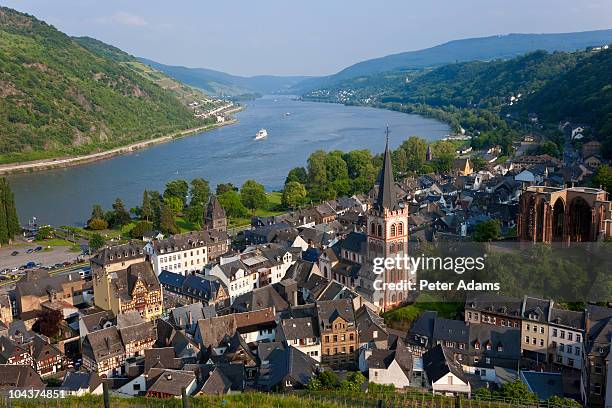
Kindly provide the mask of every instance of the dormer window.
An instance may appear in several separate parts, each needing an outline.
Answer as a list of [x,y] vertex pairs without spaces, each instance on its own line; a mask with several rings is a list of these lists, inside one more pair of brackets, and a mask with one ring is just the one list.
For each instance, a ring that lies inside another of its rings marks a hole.
[[497,347],[497,351],[499,352],[503,352],[503,345],[501,344],[500,343]]
[[476,342],[474,345],[474,348],[477,350],[481,349],[480,348],[480,343]]

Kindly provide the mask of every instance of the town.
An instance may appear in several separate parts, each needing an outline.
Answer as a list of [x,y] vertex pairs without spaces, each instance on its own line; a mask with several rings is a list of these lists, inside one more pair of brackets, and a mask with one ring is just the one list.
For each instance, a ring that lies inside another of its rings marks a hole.
[[[453,289],[453,283],[420,282],[418,291],[411,285],[397,289],[377,283],[417,282],[408,265],[374,274],[374,259],[413,253],[424,244],[464,243],[469,241],[563,244],[610,241],[612,234],[612,203],[603,189],[581,186],[602,162],[599,142],[590,141],[567,164],[548,155],[517,154],[500,163],[496,146],[484,152],[458,152],[447,175],[433,174],[396,177],[391,150],[387,144],[378,178],[369,193],[341,197],[274,216],[252,216],[250,228],[230,232],[227,213],[215,195],[211,196],[202,213],[203,225],[199,230],[167,235],[155,230],[123,244],[107,243],[87,256],[89,267],[25,268],[14,285],[6,285],[0,301],[0,387],[4,389],[56,389],[73,396],[108,392],[115,397],[142,396],[158,398],[262,392],[286,393],[327,390],[354,382],[357,390],[410,392],[529,406],[537,401],[605,407],[611,403],[612,315],[609,299],[584,299],[580,307],[527,292],[516,298],[499,293],[499,286],[476,292],[473,283],[461,297],[435,304],[426,290]],[[392,318],[395,312],[421,305],[418,313],[403,326]],[[539,143],[533,135],[526,135],[515,148]],[[524,390],[523,401],[507,395],[515,388]],[[426,161],[435,160],[428,147]]]

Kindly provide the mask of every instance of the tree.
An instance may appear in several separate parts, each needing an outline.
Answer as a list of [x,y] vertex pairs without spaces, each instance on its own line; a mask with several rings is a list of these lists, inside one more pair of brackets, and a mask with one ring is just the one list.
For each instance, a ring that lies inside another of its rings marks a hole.
[[98,250],[104,246],[106,242],[103,236],[98,233],[93,233],[89,240],[89,245],[91,252],[94,252]]
[[15,235],[19,234],[21,230],[17,214],[16,207],[14,200],[14,196],[8,182],[5,178],[0,178],[0,244],[8,243],[13,239]]
[[529,403],[538,401],[537,397],[534,393],[530,391],[526,384],[520,380],[516,380],[512,382],[508,382],[503,385],[499,391],[499,395],[507,400],[519,402],[524,402]]
[[139,221],[130,231],[130,236],[135,239],[142,239],[145,233],[153,231],[154,227],[152,222],[148,221]]
[[326,170],[326,179],[331,182],[347,179],[348,181],[348,168],[346,162],[343,160],[341,155],[335,152],[332,152],[326,156],[324,162]]
[[104,230],[108,228],[108,223],[105,219],[101,218],[93,218],[88,221],[88,223],[87,227],[91,230]]
[[308,161],[308,181],[310,187],[324,185],[327,181],[327,170],[325,162],[327,155],[323,150],[317,150],[309,156]]
[[596,170],[595,174],[592,179],[591,183],[593,187],[599,188],[600,187],[604,189],[609,193],[612,194],[612,167],[606,165],[602,165]]
[[202,178],[196,178],[191,181],[191,197],[190,206],[198,205],[205,206],[208,202],[210,195],[210,186],[208,181]]
[[153,216],[152,220],[155,225],[159,225],[159,221],[163,199],[160,193],[156,191],[148,191],[149,199],[150,197],[151,207],[153,211]]
[[166,184],[166,188],[163,194],[163,198],[166,199],[170,197],[174,197],[179,198],[181,202],[184,207],[185,201],[189,191],[189,187],[188,183],[184,180],[174,180]]
[[501,223],[497,220],[489,220],[480,223],[476,225],[473,235],[474,241],[481,242],[490,242],[497,239],[501,233]]
[[481,157],[478,156],[476,157],[471,158],[471,163],[473,168],[475,172],[477,172],[483,169],[486,165],[486,161]]
[[181,213],[183,209],[183,201],[179,198],[175,196],[166,196],[168,197],[164,197],[164,206],[168,207],[175,215]]
[[194,224],[201,226],[204,224],[204,205],[198,203],[198,204],[191,204],[187,210],[186,216],[188,221]]
[[306,184],[308,179],[308,175],[305,168],[303,167],[297,167],[290,170],[287,176],[284,184],[286,185],[290,182],[298,182],[302,184]]
[[579,402],[573,399],[569,398],[565,398],[557,396],[552,396],[546,401],[548,407],[553,408],[580,408],[583,406]]
[[229,217],[236,218],[244,217],[248,214],[248,210],[243,204],[240,196],[237,192],[232,190],[233,191],[227,191],[218,196],[219,202],[224,209],[226,213]]
[[338,388],[340,384],[339,377],[335,372],[331,371],[324,371],[311,378],[307,386],[309,390],[317,391],[324,390],[334,390]]
[[372,179],[372,182],[369,188],[371,188],[373,183],[375,170],[372,160],[372,156],[369,150],[353,150],[348,153],[345,158],[350,179],[353,180],[359,178]]
[[164,234],[173,235],[179,233],[180,231],[175,221],[174,215],[172,211],[168,206],[164,204],[161,208],[160,215],[159,227],[160,231]]
[[39,228],[36,235],[35,239],[39,241],[40,241],[52,238],[53,236],[54,230],[52,226],[47,225]]
[[149,221],[153,220],[155,215],[154,211],[149,194],[147,190],[146,189],[143,193],[142,203],[141,205],[140,212],[141,218],[147,221]]
[[547,154],[554,157],[560,157],[560,150],[558,146],[555,142],[548,140],[542,143],[535,149],[535,153],[538,154]]
[[94,204],[92,208],[92,212],[91,215],[90,220],[95,219],[104,219],[105,213],[104,215],[104,211],[102,208],[100,204]]
[[356,371],[348,374],[346,379],[340,383],[340,389],[344,391],[356,392],[360,392],[362,384],[367,381],[365,377],[360,371]]
[[42,310],[36,323],[38,327],[37,328],[40,333],[50,338],[54,338],[56,336],[60,333],[60,324],[63,319],[62,313],[58,310],[44,309]]
[[117,198],[111,207],[113,207],[112,226],[116,228],[128,224],[131,220],[130,214],[127,212],[121,199]]
[[304,185],[296,181],[291,181],[286,184],[282,195],[281,202],[284,207],[291,209],[296,209],[300,207],[305,202],[307,194],[306,187],[305,189]]
[[405,170],[415,172],[425,163],[427,150],[427,145],[426,141],[416,136],[411,136],[410,138],[402,143],[399,150],[403,150],[406,154],[406,166]]
[[231,191],[238,191],[238,188],[231,183],[221,183],[217,185],[216,190],[216,195],[218,196],[226,192]]
[[264,208],[268,201],[264,186],[260,184],[253,180],[247,180],[242,186],[240,193],[241,199],[244,206],[252,210]]

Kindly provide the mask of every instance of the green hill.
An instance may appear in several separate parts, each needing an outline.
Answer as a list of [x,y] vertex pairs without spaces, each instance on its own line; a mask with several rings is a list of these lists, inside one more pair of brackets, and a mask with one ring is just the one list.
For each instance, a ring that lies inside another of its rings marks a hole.
[[612,43],[612,30],[597,30],[584,32],[541,34],[513,34],[455,40],[426,49],[399,53],[360,62],[350,66],[333,75],[305,80],[296,86],[296,90],[302,93],[318,88],[331,86],[342,80],[363,76],[367,76],[388,71],[423,69],[454,63],[480,60],[487,61],[498,59],[508,59],[538,50],[571,52],[584,49],[591,46],[598,46]]
[[586,124],[592,126],[594,135],[603,142],[607,157],[612,157],[612,49],[602,51],[595,52],[588,58],[581,60],[575,67],[550,81],[537,92],[527,97],[522,103],[517,106],[517,111],[525,116],[530,112],[537,113],[541,121],[554,123],[565,120]]
[[[95,51],[32,16],[8,8],[0,7],[0,127],[2,134],[0,141],[0,162],[12,162],[89,153],[164,135],[203,124],[177,97],[176,93],[163,88],[125,64],[131,60],[128,55],[117,50],[112,53],[101,52],[101,46]],[[124,55],[124,61],[119,61],[116,55]]]

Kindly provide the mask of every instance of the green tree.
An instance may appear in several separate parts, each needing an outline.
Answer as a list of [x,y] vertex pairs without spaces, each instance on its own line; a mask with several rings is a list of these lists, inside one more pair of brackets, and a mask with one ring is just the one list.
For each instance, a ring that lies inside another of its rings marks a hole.
[[583,406],[579,402],[573,399],[569,398],[565,398],[557,396],[551,396],[547,401],[547,406],[551,408],[580,408]]
[[236,218],[244,217],[248,214],[248,210],[243,204],[240,196],[238,192],[231,190],[233,191],[227,191],[219,195],[218,198],[219,202],[224,209],[226,213],[229,217]]
[[319,186],[327,183],[327,172],[326,163],[327,154],[322,150],[317,150],[309,156],[308,161],[308,181],[310,187],[315,186]]
[[197,203],[199,204],[190,205],[187,211],[186,215],[188,221],[194,224],[201,226],[204,224],[204,205]]
[[147,221],[149,221],[153,220],[155,215],[153,205],[152,207],[151,199],[147,190],[144,190],[143,195],[140,211],[141,218]]
[[164,234],[173,235],[179,233],[180,231],[175,221],[174,214],[171,208],[164,204],[161,208],[160,215],[159,230]]
[[525,383],[520,380],[516,380],[512,382],[508,382],[503,385],[499,391],[499,395],[503,398],[512,401],[528,403],[537,402],[538,400],[537,396],[532,392],[529,389]]
[[111,225],[115,228],[121,227],[127,224],[131,221],[131,217],[129,213],[126,209],[121,199],[117,198],[113,204],[113,213]]
[[372,179],[372,183],[370,185],[370,189],[372,186],[374,177],[375,169],[373,165],[372,156],[369,150],[353,150],[348,153],[345,158],[350,179],[353,180],[359,178]]
[[348,391],[357,393],[361,391],[361,386],[366,380],[365,376],[359,371],[355,371],[348,374],[346,379],[341,382],[339,388],[344,391]]
[[326,179],[331,182],[344,179],[348,180],[348,168],[346,162],[343,160],[341,155],[335,152],[329,154],[325,157],[324,161],[326,172]]
[[89,240],[89,246],[92,253],[96,251],[97,251],[104,246],[106,242],[103,236],[98,233],[93,233]]
[[139,221],[130,231],[130,236],[135,239],[142,239],[145,233],[153,231],[154,227],[152,222],[148,221]]
[[308,175],[305,168],[303,167],[297,167],[290,170],[287,176],[284,184],[286,185],[290,182],[298,182],[304,185],[307,183],[308,179]]
[[40,241],[52,238],[53,236],[54,230],[52,226],[47,225],[39,228],[36,235],[35,239],[39,241]]
[[181,213],[183,209],[183,202],[179,197],[173,196],[166,196],[168,197],[164,197],[164,206],[168,207],[175,215]]
[[20,233],[21,229],[18,218],[13,194],[9,184],[5,178],[0,178],[0,244],[10,242],[14,237],[16,235]]
[[612,167],[605,165],[601,165],[596,171],[591,183],[593,187],[599,188],[600,187],[604,189],[609,193],[612,194]]
[[166,188],[163,194],[164,199],[171,197],[175,197],[179,199],[184,207],[185,201],[189,191],[189,186],[186,180],[174,180],[167,183]]
[[216,186],[216,195],[218,196],[226,192],[231,191],[238,191],[238,188],[231,183],[221,183]]
[[286,208],[292,209],[296,209],[300,207],[305,202],[307,194],[306,187],[305,189],[304,185],[296,181],[289,181],[285,186],[282,196],[281,201],[282,205]]
[[427,150],[427,145],[426,141],[416,136],[411,136],[410,138],[402,143],[399,149],[404,151],[406,154],[406,166],[405,170],[415,172],[419,170],[421,166],[425,163]]
[[88,221],[87,227],[91,230],[104,230],[108,228],[108,222],[103,218],[93,218]]
[[486,165],[487,164],[485,160],[481,157],[477,156],[470,159],[473,169],[477,172],[483,169]]
[[211,193],[210,188],[209,182],[202,178],[196,178],[191,181],[191,197],[190,206],[199,205],[203,207],[207,204]]
[[498,239],[501,233],[501,225],[499,220],[489,220],[477,224],[474,231],[473,236],[474,241],[481,242],[490,242]]
[[260,184],[253,180],[248,180],[242,185],[240,193],[241,199],[244,206],[252,210],[264,208],[267,204],[268,201],[264,186]]
[[153,211],[153,216],[152,220],[155,225],[159,225],[159,220],[161,211],[161,207],[163,203],[163,199],[160,193],[156,191],[147,191],[150,199],[151,207]]

